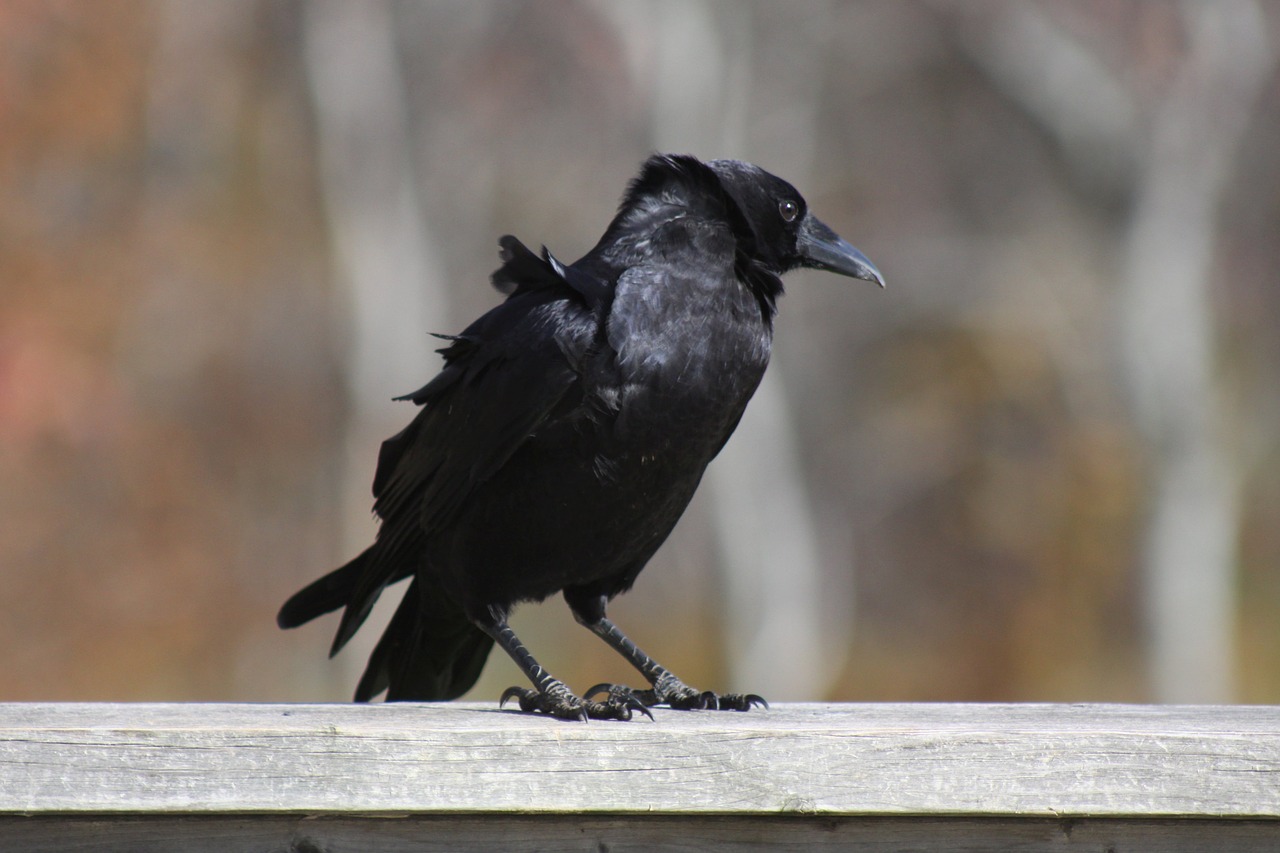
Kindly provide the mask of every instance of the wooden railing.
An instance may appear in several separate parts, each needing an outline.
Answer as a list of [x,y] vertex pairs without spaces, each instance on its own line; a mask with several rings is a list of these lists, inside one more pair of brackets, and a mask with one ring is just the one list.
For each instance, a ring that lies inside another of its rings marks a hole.
[[0,704],[0,852],[77,850],[321,853],[480,850],[821,850],[1280,850],[1280,707],[1231,706],[792,704],[744,713],[656,711],[656,721],[575,723],[499,710],[490,703],[368,705]]

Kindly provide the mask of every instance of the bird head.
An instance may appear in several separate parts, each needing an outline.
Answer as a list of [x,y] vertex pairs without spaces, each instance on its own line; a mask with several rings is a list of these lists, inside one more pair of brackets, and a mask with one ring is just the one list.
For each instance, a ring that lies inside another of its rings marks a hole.
[[725,193],[732,199],[750,231],[754,245],[748,250],[755,260],[777,275],[799,267],[820,269],[885,286],[884,278],[874,265],[857,249],[842,238],[809,211],[806,201],[790,183],[752,164],[736,160],[721,159],[707,162],[706,166],[716,174]]

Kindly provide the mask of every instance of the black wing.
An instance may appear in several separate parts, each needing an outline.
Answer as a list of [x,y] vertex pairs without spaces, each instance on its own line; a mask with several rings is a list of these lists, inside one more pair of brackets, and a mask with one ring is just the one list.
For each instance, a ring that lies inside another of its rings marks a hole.
[[364,621],[383,588],[414,573],[419,566],[422,546],[431,533],[449,523],[478,486],[491,478],[532,435],[581,410],[582,394],[578,371],[596,336],[602,303],[588,298],[560,274],[555,263],[539,258],[512,238],[503,238],[505,266],[494,275],[514,282],[514,292],[506,301],[478,319],[442,351],[447,365],[431,382],[404,398],[424,407],[406,429],[382,444],[374,480],[375,512],[383,521],[376,541],[365,554],[331,651],[337,653]]

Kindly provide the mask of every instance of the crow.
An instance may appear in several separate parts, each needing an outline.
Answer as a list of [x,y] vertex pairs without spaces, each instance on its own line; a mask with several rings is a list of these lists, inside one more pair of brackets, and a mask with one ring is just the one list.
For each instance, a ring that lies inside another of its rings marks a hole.
[[[381,523],[374,542],[362,554],[293,595],[280,610],[277,624],[287,629],[343,607],[331,657],[352,638],[387,585],[412,580],[368,662],[354,700],[448,700],[462,695],[476,682],[494,642],[506,652],[534,686],[508,688],[500,704],[517,698],[520,709],[567,719],[627,719],[652,707],[746,710],[766,702],[755,694],[718,694],[692,689],[638,648],[606,615],[606,603],[629,588],[685,510],[707,466],[732,434],[767,367],[782,273],[800,267],[817,268],[882,285],[883,277],[867,258],[814,216],[793,185],[747,162],[655,154],[642,165],[600,241],[583,258],[566,266],[544,247],[539,255],[508,234],[499,240],[501,264],[491,281],[507,298],[456,336],[445,336],[444,368],[423,387],[401,398],[422,407],[408,427],[381,445],[373,483],[374,511]],[[519,602],[542,600],[560,591],[576,620],[606,642],[644,675],[649,689],[599,684],[580,697],[539,665],[508,625],[508,615]]]

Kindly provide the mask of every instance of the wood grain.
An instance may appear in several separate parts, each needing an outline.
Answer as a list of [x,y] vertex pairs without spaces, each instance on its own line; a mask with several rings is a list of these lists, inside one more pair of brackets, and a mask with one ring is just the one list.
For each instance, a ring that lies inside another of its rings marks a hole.
[[470,816],[415,816],[395,818],[313,818],[279,815],[119,818],[0,817],[0,848],[9,853],[173,853],[455,853],[459,851],[518,853],[649,853],[654,850],[705,853],[738,850],[802,853],[810,851],[968,853],[1075,853],[1231,853],[1275,853],[1280,825],[1276,821],[1244,820],[1224,821],[1009,818],[867,818],[663,816],[629,817],[548,815]]
[[498,710],[490,704],[407,704],[375,705],[0,704],[0,814],[165,816],[291,813],[311,815],[466,815],[871,816],[1199,818],[1280,818],[1280,708],[1083,705],[785,705],[748,713],[657,712],[656,721],[571,723]]

